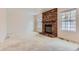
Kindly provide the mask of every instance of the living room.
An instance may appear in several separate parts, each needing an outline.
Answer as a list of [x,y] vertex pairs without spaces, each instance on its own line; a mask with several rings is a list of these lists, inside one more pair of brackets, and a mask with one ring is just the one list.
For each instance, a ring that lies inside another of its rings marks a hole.
[[78,50],[79,48],[79,35],[78,37],[79,33],[79,22],[78,18],[79,20],[78,14],[79,16],[79,9],[77,8],[1,8],[0,11],[1,15],[0,13],[0,25],[1,23],[0,30],[1,28],[0,33],[1,31],[0,40],[1,40],[0,47],[1,47],[0,50],[6,50],[10,51],[8,50],[15,51],[13,50],[18,51],[18,50],[25,51],[34,51],[32,50],[37,51],[37,50],[40,51],[67,51],[65,50],[69,51]]

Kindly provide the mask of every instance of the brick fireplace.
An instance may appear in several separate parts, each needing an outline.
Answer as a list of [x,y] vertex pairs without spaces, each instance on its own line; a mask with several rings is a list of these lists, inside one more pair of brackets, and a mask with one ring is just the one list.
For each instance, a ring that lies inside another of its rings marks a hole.
[[43,18],[42,16],[42,34],[50,37],[57,37],[57,8],[54,8],[54,9],[47,11],[43,13],[42,14]]

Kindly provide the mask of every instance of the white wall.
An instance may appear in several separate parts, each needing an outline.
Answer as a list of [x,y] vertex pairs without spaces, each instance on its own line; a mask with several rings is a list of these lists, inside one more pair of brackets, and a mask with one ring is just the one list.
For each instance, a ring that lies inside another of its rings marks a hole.
[[2,39],[5,39],[7,33],[7,29],[6,20],[7,22],[6,17],[7,19],[6,14],[6,9],[0,8],[0,42],[4,40]]
[[34,22],[33,24],[34,21],[33,16],[29,14],[28,13],[27,9],[23,8],[25,9],[20,8],[22,9],[14,8],[12,9],[8,9],[8,22],[7,20],[8,24],[7,22],[8,26],[8,33],[17,34],[25,35],[26,34],[29,32],[33,32],[34,24],[33,26]]

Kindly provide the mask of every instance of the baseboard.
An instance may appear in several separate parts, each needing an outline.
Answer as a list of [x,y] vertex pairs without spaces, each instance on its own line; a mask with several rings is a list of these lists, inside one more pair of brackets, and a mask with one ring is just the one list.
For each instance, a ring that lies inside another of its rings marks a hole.
[[79,44],[79,42],[78,42],[71,40],[60,37],[58,37],[59,39],[64,40],[68,42],[72,42],[78,44]]

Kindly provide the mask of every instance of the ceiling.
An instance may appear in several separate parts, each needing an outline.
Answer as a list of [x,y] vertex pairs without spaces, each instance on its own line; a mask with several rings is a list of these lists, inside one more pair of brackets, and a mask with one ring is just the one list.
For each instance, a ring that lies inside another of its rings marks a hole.
[[31,15],[36,15],[43,12],[53,9],[54,8],[26,8],[26,11]]
[[9,8],[7,9],[9,14],[13,13],[13,11],[16,13],[26,14],[28,16],[32,16],[40,14],[43,12],[53,9],[54,8]]

